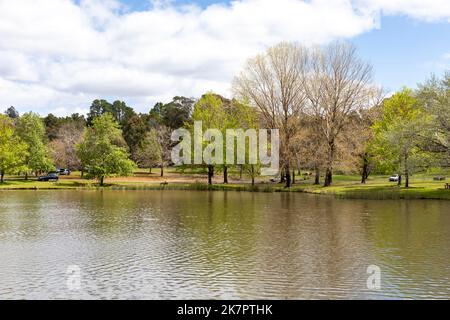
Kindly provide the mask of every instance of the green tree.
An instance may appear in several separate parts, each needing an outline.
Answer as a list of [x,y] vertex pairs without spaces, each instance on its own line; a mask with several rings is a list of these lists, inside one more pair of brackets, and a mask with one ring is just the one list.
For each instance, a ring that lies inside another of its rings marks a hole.
[[[218,129],[222,134],[223,140],[222,153],[223,155],[222,164],[216,164],[214,163],[208,164],[208,181],[211,185],[215,168],[223,170],[224,184],[228,183],[228,171],[231,165],[225,162],[227,130],[234,129],[258,129],[258,121],[257,114],[254,109],[246,102],[242,102],[235,99],[229,100],[219,95],[210,92],[206,94],[195,104],[192,116],[192,121],[202,121],[203,128],[203,132],[209,129]],[[260,171],[255,165],[241,165],[241,172],[245,171],[251,176],[253,181]],[[249,145],[248,140],[246,142],[246,149],[241,151],[248,155]],[[206,146],[209,142],[204,142]],[[235,159],[236,161],[236,152]]]
[[123,127],[123,136],[129,148],[133,158],[136,162],[134,156],[146,137],[146,134],[150,129],[141,115],[135,115],[129,119]]
[[387,169],[391,168],[399,171],[400,176],[399,185],[401,185],[401,177],[403,173],[405,177],[405,187],[409,187],[409,176],[418,165],[427,160],[427,156],[419,147],[424,131],[429,123],[430,118],[419,105],[411,90],[406,88],[395,94],[390,98],[385,100],[382,107],[382,114],[381,119],[375,122],[373,126],[375,136],[371,147],[373,151],[378,157],[381,166]]
[[84,128],[86,125],[86,120],[84,115],[80,115],[79,113],[75,113],[70,116],[71,117],[66,117],[65,120],[66,122],[70,122],[75,124],[78,128]]
[[150,112],[150,116],[153,121],[157,124],[166,126],[172,129],[177,129],[182,127],[190,121],[190,116],[195,102],[193,99],[180,96],[176,96],[170,103],[166,104],[161,103],[157,103],[154,107]]
[[442,158],[443,165],[450,165],[450,71],[447,71],[442,80],[434,76],[424,84],[419,86],[418,94],[418,98],[425,110],[432,118],[430,125],[427,143],[423,146],[425,150],[432,152],[436,156]]
[[162,162],[162,153],[161,148],[158,141],[158,135],[156,129],[152,129],[145,134],[143,139],[133,155],[133,157],[138,165],[138,166],[142,167],[149,168],[151,173],[152,168]]
[[50,113],[44,119],[45,128],[47,137],[49,141],[55,140],[58,136],[58,132],[60,128],[62,122],[60,118],[57,117]]
[[157,131],[158,142],[161,152],[160,165],[162,178],[164,175],[164,167],[170,163],[171,157],[171,149],[174,145],[173,141],[171,141],[171,134],[173,130],[180,128],[184,126],[188,126],[191,121],[191,116],[192,108],[195,102],[193,99],[180,96],[176,96],[170,103],[164,104],[160,102],[153,107],[146,118],[146,124]]
[[89,126],[91,126],[93,122],[94,119],[101,116],[106,113],[112,113],[112,106],[108,101],[101,99],[97,99],[92,102],[92,103],[90,107],[90,111],[87,115],[87,122]]
[[[201,97],[201,99],[195,104],[194,109],[192,116],[192,121],[202,121],[202,126],[203,132],[209,129],[217,129],[223,132],[225,128],[225,124],[227,123],[227,118],[224,105],[224,100],[219,96],[211,92],[209,92]],[[207,163],[208,173],[208,184],[212,185],[212,179],[214,175],[214,163]],[[208,145],[207,141],[204,141],[204,145]]]
[[110,113],[114,118],[122,127],[126,124],[128,120],[136,114],[132,108],[126,105],[126,103],[122,101],[114,101],[112,104],[105,100],[99,100],[97,99],[92,102],[88,116],[87,121],[88,125],[92,125],[95,118],[101,116],[106,113]]
[[135,111],[131,107],[127,106],[125,102],[121,101],[114,101],[111,108],[111,112],[116,121],[119,123],[122,128],[132,117],[136,115]]
[[[225,110],[226,114],[225,132],[228,129],[240,129],[244,130],[251,129],[259,129],[259,124],[258,113],[255,109],[251,107],[249,103],[245,101],[239,101],[234,98]],[[255,179],[261,174],[261,167],[259,161],[255,164],[251,164],[246,162],[246,164],[239,165],[241,169],[241,173],[244,172],[251,178],[252,186],[255,186]],[[241,150],[237,152],[243,152],[247,155],[250,155],[250,144],[248,139],[245,140],[245,150]],[[224,165],[224,183],[228,183],[227,173],[227,165]],[[235,157],[238,155],[235,152]]]
[[87,129],[81,143],[77,145],[77,154],[81,161],[83,167],[89,176],[99,180],[102,187],[106,177],[119,176],[125,176],[130,175],[133,171],[135,164],[129,159],[129,155],[124,143],[121,130],[117,121],[113,118],[112,114],[107,113],[99,117],[94,118],[92,122],[92,127]]
[[14,125],[12,119],[4,115],[0,115],[0,183],[4,183],[4,177],[5,173],[10,172],[16,172],[22,169],[23,162],[27,155],[27,146],[24,142],[20,140],[19,136],[16,134]]
[[36,175],[42,172],[50,171],[54,168],[47,145],[46,133],[44,124],[41,118],[35,113],[30,112],[23,115],[19,120],[17,126],[17,131],[21,139],[27,144],[28,148],[24,163],[26,167],[26,180],[28,177],[28,172],[32,172]]
[[83,130],[86,125],[86,121],[83,115],[79,115],[78,113],[75,113],[70,116],[62,117],[57,117],[52,114],[48,114],[43,120],[45,125],[47,137],[49,141],[52,141],[59,138],[59,135],[61,128],[70,126],[79,130]]
[[15,119],[19,118],[20,115],[18,111],[12,106],[8,108],[5,112],[5,114],[9,117],[13,119]]

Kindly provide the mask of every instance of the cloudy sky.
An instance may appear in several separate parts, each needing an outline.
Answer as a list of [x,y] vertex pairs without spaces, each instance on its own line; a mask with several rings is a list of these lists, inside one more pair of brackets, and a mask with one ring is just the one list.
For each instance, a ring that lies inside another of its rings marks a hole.
[[147,112],[158,101],[169,101],[174,95],[198,96],[210,89],[224,95],[229,95],[230,81],[241,69],[246,59],[281,41],[297,41],[306,45],[323,44],[336,39],[347,39],[357,46],[362,57],[373,64],[377,83],[391,91],[399,89],[403,85],[414,86],[432,73],[441,74],[450,67],[450,0],[278,0],[195,1],[99,0],[0,0],[0,111],[12,105],[22,112],[33,110],[43,115],[51,112],[60,116],[76,112],[85,113],[93,99],[99,98],[124,100],[138,111]]

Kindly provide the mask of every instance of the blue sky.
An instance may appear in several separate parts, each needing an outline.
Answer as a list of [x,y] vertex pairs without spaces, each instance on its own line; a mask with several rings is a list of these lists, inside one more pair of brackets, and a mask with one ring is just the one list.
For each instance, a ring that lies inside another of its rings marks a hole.
[[362,57],[373,64],[377,81],[390,90],[396,90],[403,86],[415,87],[417,83],[422,82],[433,73],[439,75],[450,68],[450,59],[444,59],[445,55],[450,52],[450,23],[420,22],[407,17],[395,16],[393,17],[382,17],[381,22],[381,28],[358,36],[351,40],[357,47]]
[[231,2],[208,0],[199,1],[97,0],[0,0],[0,110],[13,105],[21,112],[33,111],[43,114],[67,115],[74,112],[86,113],[93,99],[123,100],[140,112],[147,112],[156,102],[169,100],[178,94],[197,98],[209,90],[230,97],[232,80],[242,69],[247,59],[282,41],[298,42],[307,46],[326,44],[335,40],[346,40],[355,43],[362,58],[374,65],[375,81],[390,93],[404,86],[414,87],[434,73],[440,76],[450,67],[450,0],[238,0]]

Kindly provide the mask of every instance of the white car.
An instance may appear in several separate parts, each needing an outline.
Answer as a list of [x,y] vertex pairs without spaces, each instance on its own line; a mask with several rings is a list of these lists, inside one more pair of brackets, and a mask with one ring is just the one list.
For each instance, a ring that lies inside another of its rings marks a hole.
[[397,174],[394,174],[396,175],[391,175],[393,176],[389,177],[389,182],[398,182],[400,178],[401,177]]

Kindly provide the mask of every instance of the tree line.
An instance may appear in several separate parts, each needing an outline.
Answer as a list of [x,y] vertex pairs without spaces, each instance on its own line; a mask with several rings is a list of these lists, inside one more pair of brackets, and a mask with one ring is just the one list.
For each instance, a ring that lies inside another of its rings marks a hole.
[[386,173],[396,172],[405,179],[405,186],[409,187],[409,177],[415,171],[434,166],[448,168],[449,163],[450,99],[450,73],[446,72],[442,80],[434,76],[415,90],[405,88],[387,98],[382,88],[374,86],[372,66],[359,58],[353,45],[343,42],[336,42],[327,46],[310,48],[290,43],[282,43],[249,60],[243,71],[236,78],[233,85],[235,96],[250,102],[260,114],[262,125],[280,129],[282,166],[281,177],[289,188],[295,177],[294,166],[312,169],[315,173],[315,184],[320,184],[321,171],[324,171],[324,186],[331,186],[336,165],[341,172],[360,172],[361,182],[365,183],[371,172]]
[[125,176],[131,174],[136,167],[150,168],[157,167],[161,168],[161,176],[164,176],[164,167],[170,164],[170,142],[171,132],[189,122],[195,100],[184,97],[175,97],[169,104],[158,103],[148,114],[138,114],[123,101],[109,102],[105,100],[93,100],[87,116],[76,114],[66,117],[56,117],[52,113],[43,118],[32,112],[20,115],[14,107],[8,108],[0,118],[0,165],[1,183],[5,174],[24,174],[26,180],[30,174],[36,175],[60,168],[66,168],[72,170],[80,170],[84,178],[97,178],[103,186],[104,178],[112,176]]
[[[139,113],[122,101],[94,100],[87,116],[76,114],[66,117],[57,117],[51,114],[43,118],[32,112],[21,115],[11,106],[0,117],[0,171],[2,183],[5,174],[37,175],[59,167],[81,171],[84,177],[98,179],[102,185],[106,177],[131,175],[134,168],[160,168],[160,175],[164,177],[164,168],[171,165],[172,131],[181,127],[191,129],[195,121],[202,121],[204,129],[217,129],[224,132],[228,129],[275,128],[280,130],[280,155],[281,167],[278,177],[288,188],[294,183],[303,169],[313,176],[315,184],[332,185],[334,172],[360,173],[363,184],[372,173],[400,173],[399,183],[408,187],[410,174],[431,167],[448,167],[450,160],[450,71],[440,79],[433,76],[415,90],[407,88],[386,97],[382,89],[374,85],[372,67],[358,57],[356,49],[350,44],[337,42],[327,46],[308,48],[296,44],[282,43],[249,60],[243,70],[233,81],[233,99],[227,99],[210,91],[198,99],[176,96],[170,103],[158,103],[147,113]],[[223,173],[223,182],[228,184],[229,164],[217,165],[203,164],[210,185],[215,174]],[[251,178],[253,185],[260,171],[259,165],[237,165],[241,179],[244,173]]]

